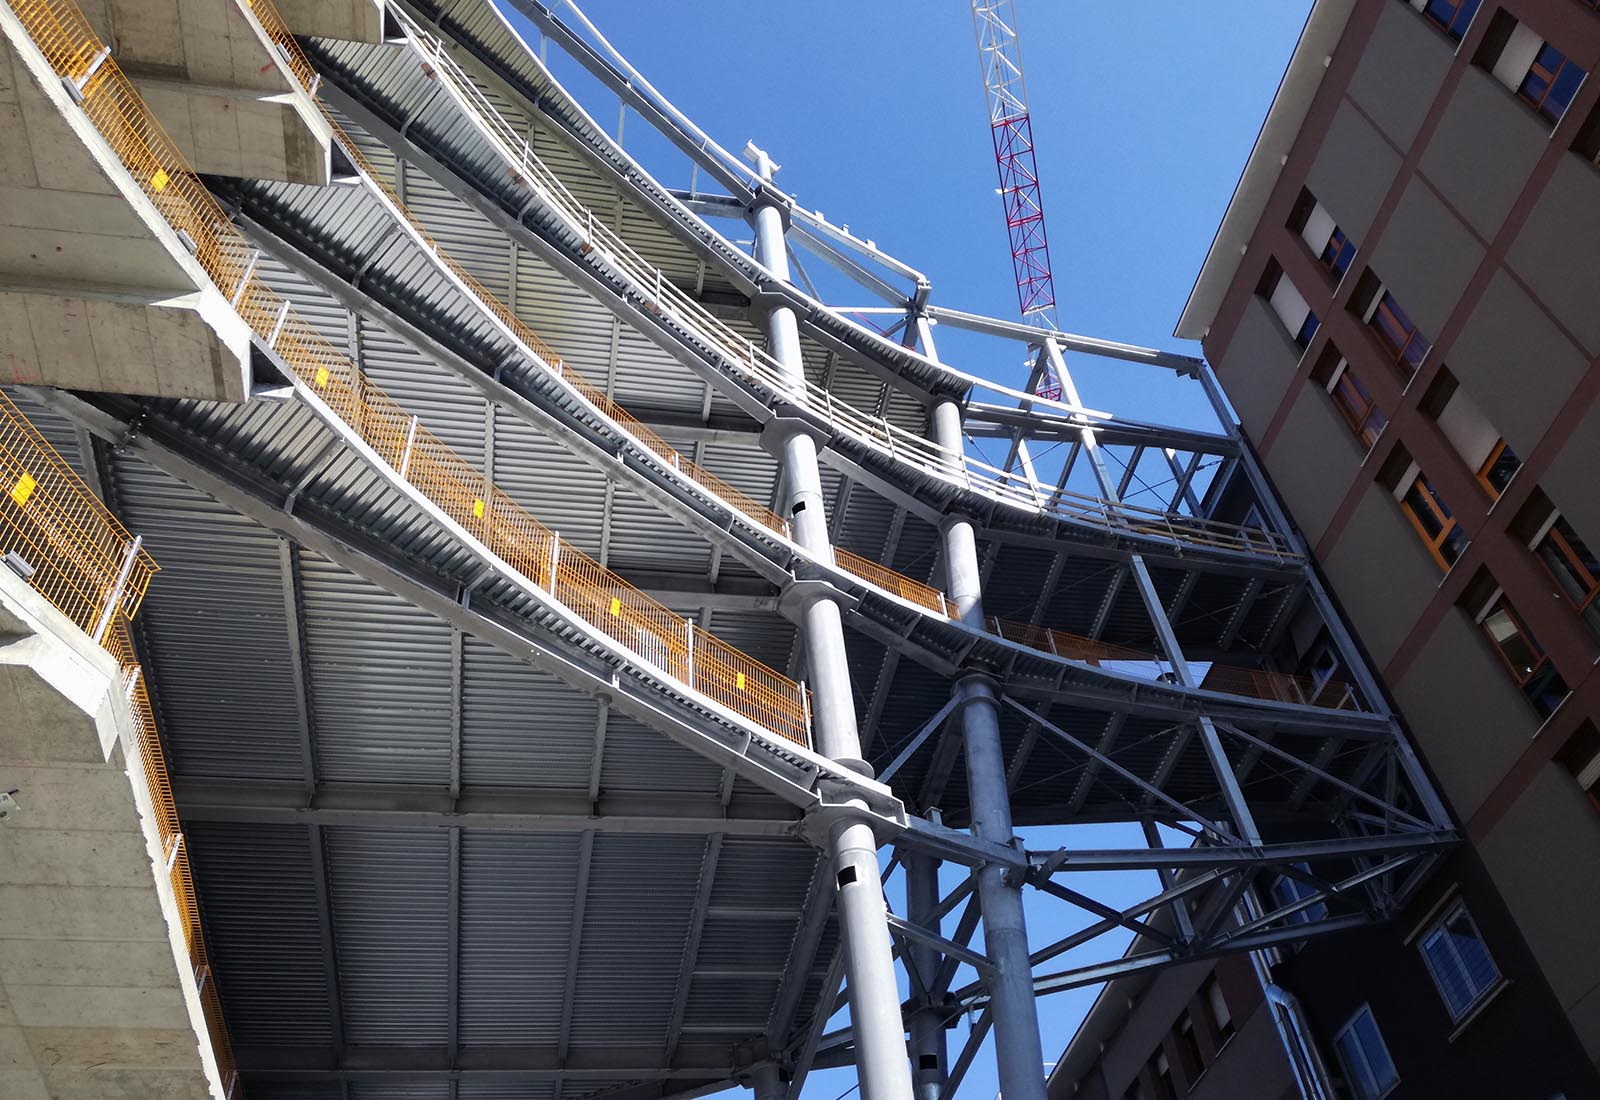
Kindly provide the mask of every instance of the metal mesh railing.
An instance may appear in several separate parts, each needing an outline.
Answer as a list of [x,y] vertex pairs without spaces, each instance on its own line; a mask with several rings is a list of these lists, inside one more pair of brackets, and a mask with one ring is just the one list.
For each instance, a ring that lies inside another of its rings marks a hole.
[[225,1096],[232,1098],[241,1096],[237,1066],[223,1014],[219,990],[206,947],[187,844],[176,809],[164,757],[144,676],[135,656],[128,620],[120,616],[106,636],[105,647],[118,661],[133,723],[135,742],[153,809],[167,874],[177,902],[190,963],[198,989],[202,1010]]
[[1066,490],[1044,488],[966,454],[945,450],[930,440],[839,401],[830,391],[807,380],[793,380],[774,357],[717,317],[632,249],[623,239],[577,199],[446,51],[442,42],[401,11],[396,16],[417,50],[428,59],[430,76],[443,79],[463,106],[481,123],[512,170],[565,220],[586,253],[599,249],[606,260],[632,284],[633,292],[655,311],[669,315],[698,342],[721,355],[725,362],[776,395],[803,404],[822,417],[834,429],[894,460],[1008,504],[1076,521],[1189,544],[1262,554],[1285,560],[1300,559],[1288,542],[1273,532],[1106,500]]
[[0,552],[50,603],[98,641],[116,614],[131,615],[137,611],[157,566],[149,556],[4,394],[0,394],[0,537]]
[[19,572],[51,604],[116,658],[132,721],[132,744],[148,790],[165,866],[178,906],[182,929],[223,1087],[229,1096],[236,1095],[237,1072],[205,946],[191,870],[144,678],[134,653],[129,625],[158,566],[4,393],[0,398],[0,553],[19,557]]
[[[74,86],[90,119],[170,224],[182,234],[214,282],[252,329],[317,397],[401,477],[494,554],[538,587],[549,590],[592,626],[742,716],[794,742],[808,744],[808,705],[803,687],[730,646],[720,644],[556,536],[408,414],[252,272],[250,248],[162,130],[75,7],[66,0],[15,0],[13,8],[56,71]],[[267,0],[256,0],[251,9],[267,22],[292,71],[314,92],[316,77]],[[338,134],[346,151],[360,155],[342,131]],[[703,662],[688,661],[690,650],[706,652]]]

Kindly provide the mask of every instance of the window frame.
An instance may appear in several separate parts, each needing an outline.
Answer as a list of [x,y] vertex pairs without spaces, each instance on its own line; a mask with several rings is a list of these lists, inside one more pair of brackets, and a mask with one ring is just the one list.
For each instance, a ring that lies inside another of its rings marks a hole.
[[[1554,124],[1560,121],[1589,73],[1575,64],[1572,58],[1545,40],[1516,91],[1516,96],[1542,117]],[[1553,114],[1547,109],[1559,78],[1569,66],[1573,69],[1583,74],[1564,102],[1560,102],[1560,109]],[[1536,78],[1544,82],[1544,91],[1537,95],[1528,94],[1529,81]],[[1540,63],[1547,50],[1561,60],[1553,69]]]
[[[1369,1003],[1363,1003],[1334,1034],[1333,1045],[1338,1058],[1345,1071],[1346,1083],[1357,1100],[1380,1100],[1391,1093],[1400,1083],[1401,1079]],[[1368,1049],[1361,1043],[1359,1033],[1356,1029],[1363,1017],[1370,1021],[1372,1033],[1376,1038],[1393,1079],[1383,1086],[1373,1067]],[[1356,1069],[1351,1063],[1344,1039],[1347,1034],[1356,1038],[1355,1049],[1360,1053],[1363,1064],[1360,1068],[1364,1070],[1373,1090],[1369,1092],[1366,1083],[1359,1078]]]
[[[1546,528],[1531,546],[1535,555],[1575,608],[1577,614],[1597,630],[1600,630],[1600,572],[1593,572],[1583,562],[1582,557],[1573,549],[1570,540],[1559,528],[1565,526],[1587,551],[1587,546],[1561,513],[1553,512]],[[1565,579],[1551,561],[1552,557],[1563,560],[1569,575]],[[1576,589],[1583,590],[1580,596]]]
[[[1571,694],[1571,690],[1548,654],[1519,614],[1506,598],[1502,589],[1496,588],[1477,615],[1475,621],[1519,690],[1543,719],[1548,719]],[[1487,623],[1499,611],[1510,620],[1526,647],[1538,658],[1526,672],[1518,669],[1502,644],[1489,629]],[[1544,697],[1543,687],[1554,681],[1564,690],[1547,712],[1537,700]]]
[[[1433,346],[1430,339],[1420,332],[1420,327],[1399,304],[1393,293],[1384,286],[1380,286],[1374,305],[1366,321],[1368,327],[1375,333],[1380,344],[1388,353],[1390,361],[1397,369],[1405,372],[1405,377],[1408,381],[1420,368]],[[1405,334],[1397,345],[1390,334],[1389,325]],[[1421,346],[1414,360],[1406,353],[1419,341]]]
[[[1456,0],[1452,5],[1451,0],[1429,0],[1419,12],[1424,18],[1457,43],[1463,40],[1481,4],[1481,0]],[[1452,9],[1448,19],[1442,19],[1433,9],[1437,6],[1449,5]],[[1461,15],[1463,9],[1467,9],[1466,19],[1462,22]]]
[[[1506,979],[1496,963],[1478,926],[1461,898],[1457,898],[1417,934],[1416,945],[1443,1004],[1451,1019],[1452,1024],[1461,1024],[1507,983]],[[1453,957],[1458,970],[1464,977],[1471,973],[1453,940],[1449,939],[1448,924],[1461,917],[1470,927],[1494,972],[1492,980],[1472,993],[1471,998],[1457,1010],[1446,991],[1446,984],[1435,965],[1435,961],[1427,949],[1428,942],[1436,933],[1444,932],[1446,937],[1443,942]]]
[[[1510,449],[1506,439],[1500,438],[1475,473],[1478,482],[1489,494],[1492,499],[1498,500],[1514,479],[1522,464],[1515,452]],[[1491,478],[1501,458],[1507,454],[1517,464],[1503,486],[1496,486]]]
[[[1401,509],[1436,562],[1445,572],[1449,572],[1465,552],[1470,543],[1461,529],[1459,521],[1451,512],[1426,477],[1419,471],[1406,486],[1399,499]],[[1427,507],[1428,512],[1441,528],[1436,535],[1429,533],[1422,518],[1411,504],[1414,491]],[[1446,549],[1455,545],[1453,537],[1459,533],[1463,540],[1451,558],[1445,554]]]
[[[1370,451],[1389,424],[1388,415],[1351,368],[1347,360],[1341,359],[1330,377],[1325,389],[1344,422],[1358,440]],[[1355,398],[1350,397],[1351,392],[1366,401],[1364,410],[1358,407]],[[1375,429],[1371,424],[1375,416],[1380,421]]]

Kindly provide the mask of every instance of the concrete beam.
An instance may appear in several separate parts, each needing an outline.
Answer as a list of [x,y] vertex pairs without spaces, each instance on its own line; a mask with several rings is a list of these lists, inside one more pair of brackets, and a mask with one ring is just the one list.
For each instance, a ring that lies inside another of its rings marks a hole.
[[248,361],[249,329],[213,286],[180,295],[159,291],[102,291],[87,287],[20,290],[0,285],[0,363],[5,363],[6,381],[20,384],[180,398],[242,400],[246,394],[241,364]]
[[9,379],[61,387],[228,401],[244,400],[249,388],[249,332],[197,261],[68,94],[9,9],[0,7],[0,136],[6,152],[0,159],[0,355]]
[[302,94],[177,82],[145,77],[134,81],[143,99],[197,173],[273,180],[322,186],[330,183],[332,130],[325,116]]
[[15,1100],[99,1096],[202,1098],[224,1096],[187,951],[178,904],[167,874],[133,726],[116,662],[20,579],[0,569],[0,768],[5,786],[16,789],[19,808],[0,825],[0,1095]]
[[280,15],[296,36],[325,38],[370,44],[381,44],[384,40],[383,4],[376,0],[273,0]]

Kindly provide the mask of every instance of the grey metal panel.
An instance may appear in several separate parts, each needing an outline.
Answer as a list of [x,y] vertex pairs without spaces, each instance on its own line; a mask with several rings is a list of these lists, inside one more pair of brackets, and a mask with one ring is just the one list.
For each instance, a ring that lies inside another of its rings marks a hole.
[[1218,376],[1223,383],[1246,431],[1252,438],[1259,440],[1295,372],[1301,354],[1266,303],[1252,294],[1225,352],[1215,365]]
[[1349,87],[1349,95],[1402,150],[1410,146],[1438,90],[1452,59],[1451,45],[1443,34],[1432,29],[1417,12],[1400,3],[1382,3],[1378,19]]
[[506,1080],[481,1080],[469,1076],[458,1083],[457,1100],[554,1100],[560,1090],[560,1083],[548,1077],[524,1081]]
[[1261,456],[1289,510],[1310,544],[1315,545],[1351,486],[1365,452],[1333,407],[1327,394],[1319,385],[1307,384],[1294,401],[1276,445]]
[[1519,456],[1528,457],[1588,368],[1588,360],[1504,269],[1496,271],[1452,348],[1449,366],[1476,406],[1491,418],[1494,426]]
[[600,555],[604,522],[605,476],[594,468],[577,461],[561,447],[527,423],[501,411],[496,417],[495,484],[567,541],[593,557]]
[[576,834],[558,835],[496,833],[468,829],[461,836],[461,1041],[466,1044],[556,1045],[565,1013],[565,987],[572,919],[578,878],[579,838]]
[[318,724],[317,755],[319,774],[328,781],[448,784],[450,773],[451,686],[450,631],[442,622],[314,555],[302,552],[299,556],[305,615],[306,658]]
[[1307,176],[1306,185],[1329,212],[1345,233],[1360,246],[1364,244],[1378,210],[1392,183],[1401,161],[1400,155],[1382,137],[1367,119],[1349,103],[1341,103],[1336,111]]
[[706,540],[665,516],[658,506],[648,503],[631,490],[619,486],[613,489],[610,523],[609,567],[625,572],[629,570],[679,572],[703,577],[710,565],[713,550]]
[[795,646],[798,632],[793,624],[779,615],[768,612],[739,611],[723,608],[713,612],[709,626],[711,633],[748,655],[774,668],[783,668]]
[[1404,677],[1394,685],[1395,694],[1419,746],[1438,779],[1442,791],[1463,821],[1469,818],[1523,751],[1540,723],[1534,711],[1504,673],[1489,641],[1461,610],[1451,608],[1418,651]]
[[1372,256],[1371,267],[1395,294],[1401,305],[1429,339],[1437,339],[1485,253],[1468,229],[1421,179],[1413,178],[1406,188]]
[[1440,572],[1385,487],[1370,484],[1325,561],[1328,578],[1379,669],[1392,657],[1440,583]]
[[1600,237],[1600,182],[1593,167],[1577,156],[1563,157],[1507,254],[1510,264],[1557,320],[1575,336],[1592,356],[1600,351],[1600,313],[1593,305],[1600,297],[1600,259],[1591,243]]
[[161,729],[169,752],[168,763],[174,774],[262,779],[304,779],[293,669],[289,657],[278,543],[273,536],[181,483],[132,458],[118,455],[111,464],[110,489],[127,525],[141,535],[161,566],[139,620],[145,649],[142,655],[154,671]]
[[[671,1037],[666,1033],[706,845],[704,838],[601,834],[594,841],[571,1033],[573,1046],[640,1043],[666,1044]],[[627,1013],[618,1013],[616,995],[626,989]]]
[[474,639],[463,640],[463,687],[462,780],[465,785],[543,789],[588,790],[599,704],[525,664]]
[[1419,168],[1484,239],[1492,239],[1530,177],[1536,162],[1549,143],[1549,129],[1545,122],[1487,72],[1475,66],[1466,67],[1425,150]]
[[601,786],[603,791],[666,791],[712,793],[720,789],[722,770],[703,758],[684,751],[659,734],[627,716],[614,713],[609,717],[601,776]]
[[445,1044],[449,1010],[447,991],[449,870],[448,832],[444,830],[383,830],[343,827],[326,830],[330,887],[348,1039],[357,1044],[386,1045]]
[[350,1100],[451,1100],[451,1084],[447,1081],[421,1082],[385,1081],[376,1083],[356,1082],[350,1086]]
[[241,825],[206,822],[190,825],[185,834],[198,883],[209,955],[217,972],[231,1038],[236,1045],[324,1045],[333,1042],[333,1016],[324,966],[316,883],[313,879],[306,827]]

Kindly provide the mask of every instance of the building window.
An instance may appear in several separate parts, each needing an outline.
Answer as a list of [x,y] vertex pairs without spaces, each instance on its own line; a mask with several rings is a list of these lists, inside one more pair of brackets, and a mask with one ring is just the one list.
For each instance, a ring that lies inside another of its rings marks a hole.
[[1275,262],[1270,262],[1258,286],[1257,291],[1268,303],[1296,344],[1304,351],[1320,326],[1320,319],[1311,310],[1303,296]]
[[1453,39],[1460,42],[1467,29],[1482,0],[1426,0],[1425,4],[1418,4],[1413,0],[1414,6],[1420,6],[1424,16],[1444,30]]
[[1458,900],[1420,937],[1419,947],[1427,967],[1453,1021],[1460,1021],[1501,983],[1501,976],[1464,904]]
[[1341,358],[1326,385],[1326,389],[1346,424],[1364,447],[1370,450],[1388,423],[1387,415],[1367,388],[1355,375],[1346,361]]
[[1493,644],[1518,686],[1541,717],[1548,717],[1568,695],[1568,688],[1546,653],[1500,592],[1496,591],[1477,620],[1485,634]]
[[1155,1100],[1177,1100],[1177,1095],[1169,1061],[1165,1052],[1159,1049],[1149,1062],[1149,1068],[1154,1085]]
[[1508,12],[1502,10],[1497,12],[1475,58],[1477,64],[1489,70],[1495,78],[1541,115],[1553,122],[1561,118],[1587,74],[1562,52]]
[[1229,1008],[1214,972],[1207,980],[1202,991],[1211,1016],[1211,1021],[1217,1037],[1219,1048],[1233,1036],[1235,1029]]
[[1185,1011],[1177,1024],[1178,1049],[1185,1078],[1190,1084],[1197,1078],[1205,1063],[1196,1033],[1192,1012]]
[[1369,1006],[1364,1005],[1336,1035],[1335,1044],[1354,1100],[1377,1100],[1392,1090],[1399,1083],[1399,1077]]
[[[1293,876],[1280,875],[1273,881],[1272,894],[1280,907],[1290,906],[1319,892],[1311,885]],[[1319,900],[1303,907],[1290,915],[1289,920],[1296,923],[1310,923],[1324,920],[1329,916],[1326,904]],[[1308,863],[1295,863],[1295,868],[1305,874],[1310,874]]]
[[1579,785],[1596,811],[1600,813],[1600,732],[1591,721],[1584,720],[1557,756]]
[[1432,344],[1399,305],[1393,294],[1385,290],[1381,295],[1369,322],[1384,346],[1408,378],[1420,366]]
[[1458,560],[1469,541],[1456,520],[1427,479],[1419,473],[1410,484],[1401,499],[1402,507],[1438,564],[1446,571]]
[[1322,265],[1332,272],[1336,280],[1347,272],[1357,250],[1356,244],[1337,224],[1329,211],[1307,189],[1303,189],[1288,224],[1299,234]]
[[1494,498],[1498,499],[1521,466],[1521,461],[1502,438],[1493,448],[1477,472],[1478,480]]
[[1587,73],[1558,50],[1546,43],[1541,47],[1527,73],[1517,90],[1517,94],[1541,114],[1553,121],[1559,120]]
[[1565,519],[1557,513],[1543,537],[1534,545],[1534,550],[1568,598],[1572,600],[1578,612],[1595,632],[1600,634],[1600,561]]

